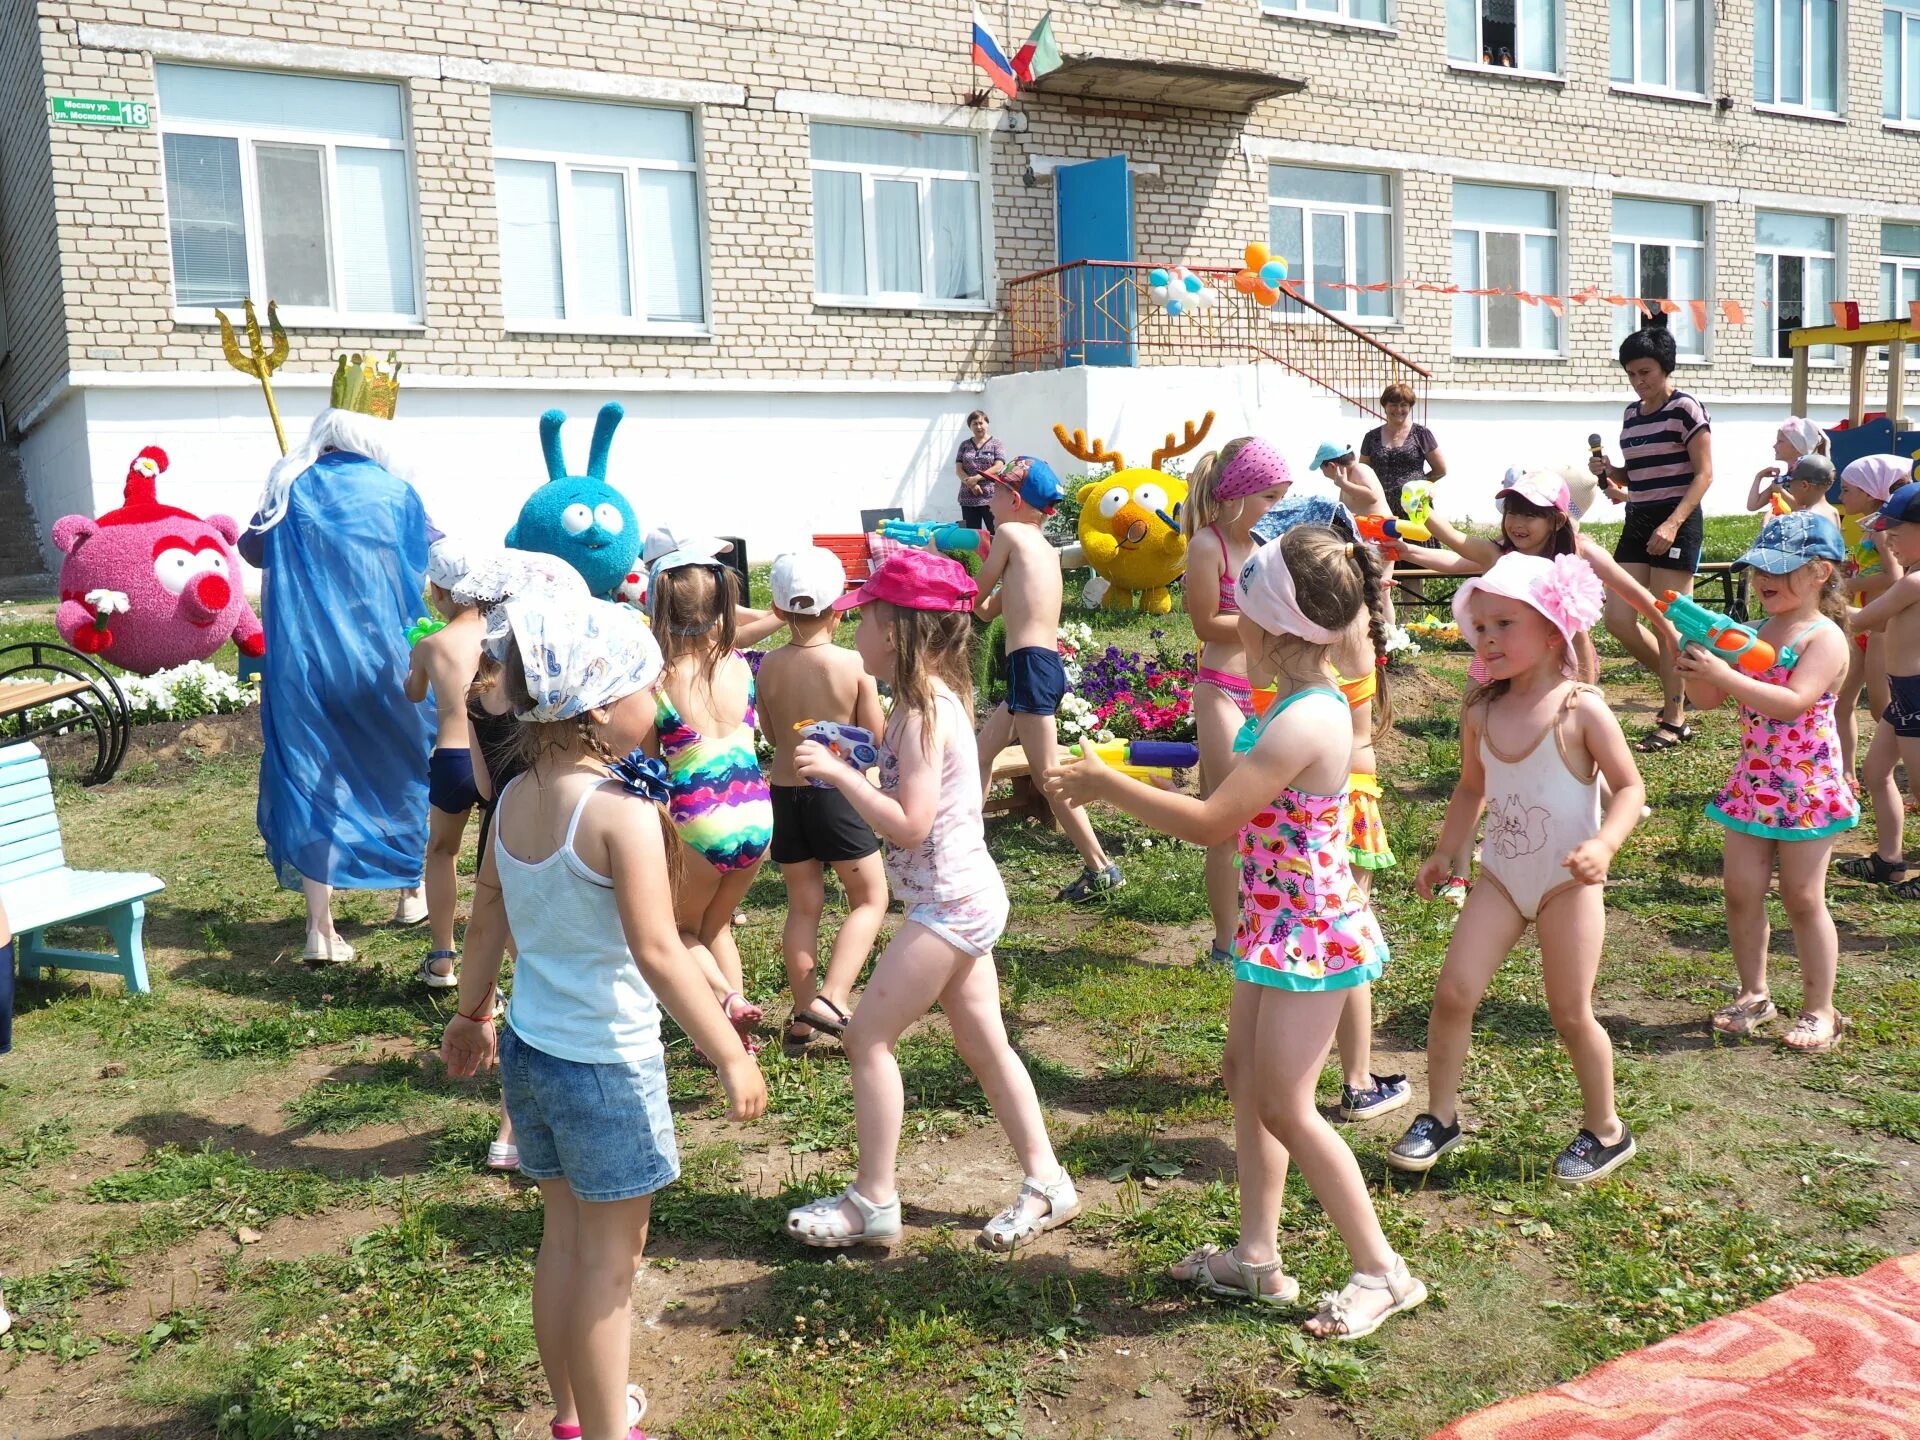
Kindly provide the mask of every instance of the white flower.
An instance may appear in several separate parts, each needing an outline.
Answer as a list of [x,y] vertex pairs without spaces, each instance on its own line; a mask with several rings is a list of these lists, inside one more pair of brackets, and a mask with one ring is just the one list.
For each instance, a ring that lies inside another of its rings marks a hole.
[[100,616],[122,613],[129,611],[130,602],[126,594],[109,589],[101,588],[86,592],[84,601]]

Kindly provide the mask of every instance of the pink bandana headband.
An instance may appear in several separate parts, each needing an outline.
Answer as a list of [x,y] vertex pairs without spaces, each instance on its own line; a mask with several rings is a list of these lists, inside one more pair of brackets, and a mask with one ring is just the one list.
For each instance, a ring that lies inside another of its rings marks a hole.
[[1242,499],[1268,489],[1293,483],[1290,468],[1276,448],[1259,438],[1253,438],[1241,447],[1224,467],[1214,485],[1214,499],[1223,502]]
[[1242,568],[1235,590],[1240,611],[1248,616],[1264,631],[1273,635],[1293,635],[1312,643],[1331,644],[1340,638],[1340,633],[1313,622],[1302,613],[1297,602],[1294,579],[1282,553],[1282,544],[1276,540],[1257,549]]

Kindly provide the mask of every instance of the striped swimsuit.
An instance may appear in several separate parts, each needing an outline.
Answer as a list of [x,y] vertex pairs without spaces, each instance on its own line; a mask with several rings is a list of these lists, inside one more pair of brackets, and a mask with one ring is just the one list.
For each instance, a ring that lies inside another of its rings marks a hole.
[[656,692],[656,725],[662,757],[669,771],[669,813],[684,842],[722,874],[758,865],[770,843],[772,827],[771,795],[755,749],[755,684],[750,676],[745,717],[734,733],[719,739],[704,737],[685,722],[663,688]]

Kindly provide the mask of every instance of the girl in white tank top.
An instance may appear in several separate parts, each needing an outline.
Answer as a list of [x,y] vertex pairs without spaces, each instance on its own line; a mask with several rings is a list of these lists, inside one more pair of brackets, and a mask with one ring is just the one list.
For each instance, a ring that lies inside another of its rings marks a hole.
[[1469,695],[1460,724],[1462,769],[1435,851],[1416,876],[1416,891],[1427,900],[1452,876],[1467,874],[1476,820],[1485,807],[1480,876],[1459,918],[1438,983],[1429,1020],[1429,1104],[1387,1156],[1393,1168],[1423,1173],[1461,1140],[1459,1089],[1475,1009],[1493,975],[1528,929],[1535,924],[1547,1005],[1582,1087],[1583,1128],[1552,1164],[1556,1180],[1570,1185],[1597,1181],[1633,1156],[1636,1142],[1614,1108],[1611,1040],[1593,1015],[1592,994],[1605,934],[1603,885],[1611,859],[1640,817],[1645,791],[1620,726],[1598,691],[1573,681],[1575,639],[1600,616],[1603,587],[1587,562],[1573,555],[1549,559],[1512,553],[1456,592],[1454,614],[1489,679]]

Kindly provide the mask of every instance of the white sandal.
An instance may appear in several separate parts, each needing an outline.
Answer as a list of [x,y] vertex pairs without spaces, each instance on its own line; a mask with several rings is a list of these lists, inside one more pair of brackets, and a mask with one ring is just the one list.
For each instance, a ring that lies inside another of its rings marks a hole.
[[[1386,1275],[1371,1275],[1356,1271],[1351,1274],[1348,1283],[1339,1293],[1323,1295],[1314,1321],[1329,1322],[1340,1328],[1329,1333],[1306,1332],[1318,1339],[1352,1341],[1373,1334],[1388,1318],[1419,1306],[1428,1298],[1428,1290],[1423,1282],[1409,1273],[1402,1257],[1396,1257],[1391,1270]],[[1368,1320],[1357,1321],[1350,1317],[1360,1291],[1387,1291],[1392,1298],[1393,1304]]]
[[[1257,1264],[1246,1262],[1240,1257],[1237,1247],[1224,1250],[1212,1244],[1205,1244],[1183,1258],[1178,1264],[1195,1266],[1193,1273],[1185,1278],[1174,1276],[1176,1283],[1186,1284],[1202,1293],[1223,1298],[1250,1299],[1258,1304],[1278,1308],[1291,1306],[1299,1296],[1299,1283],[1296,1277],[1282,1274],[1278,1288],[1270,1292],[1264,1289],[1263,1280],[1281,1269],[1281,1258]],[[1241,1278],[1238,1285],[1222,1283],[1211,1269],[1211,1259],[1217,1256],[1227,1258]]]
[[[823,1198],[788,1211],[787,1232],[802,1244],[816,1248],[838,1249],[866,1243],[886,1243],[897,1239],[901,1232],[901,1212],[898,1198],[885,1205],[874,1205],[850,1185],[838,1195]],[[843,1201],[851,1205],[861,1218],[861,1230],[853,1231],[840,1208]]]
[[[1030,1176],[1026,1177],[1012,1204],[987,1222],[981,1233],[981,1244],[996,1251],[1010,1251],[1043,1233],[1067,1224],[1080,1213],[1081,1203],[1069,1174],[1063,1169],[1054,1181],[1043,1183]],[[1045,1200],[1049,1208],[1039,1216],[1028,1214],[1023,1203],[1029,1195]]]

